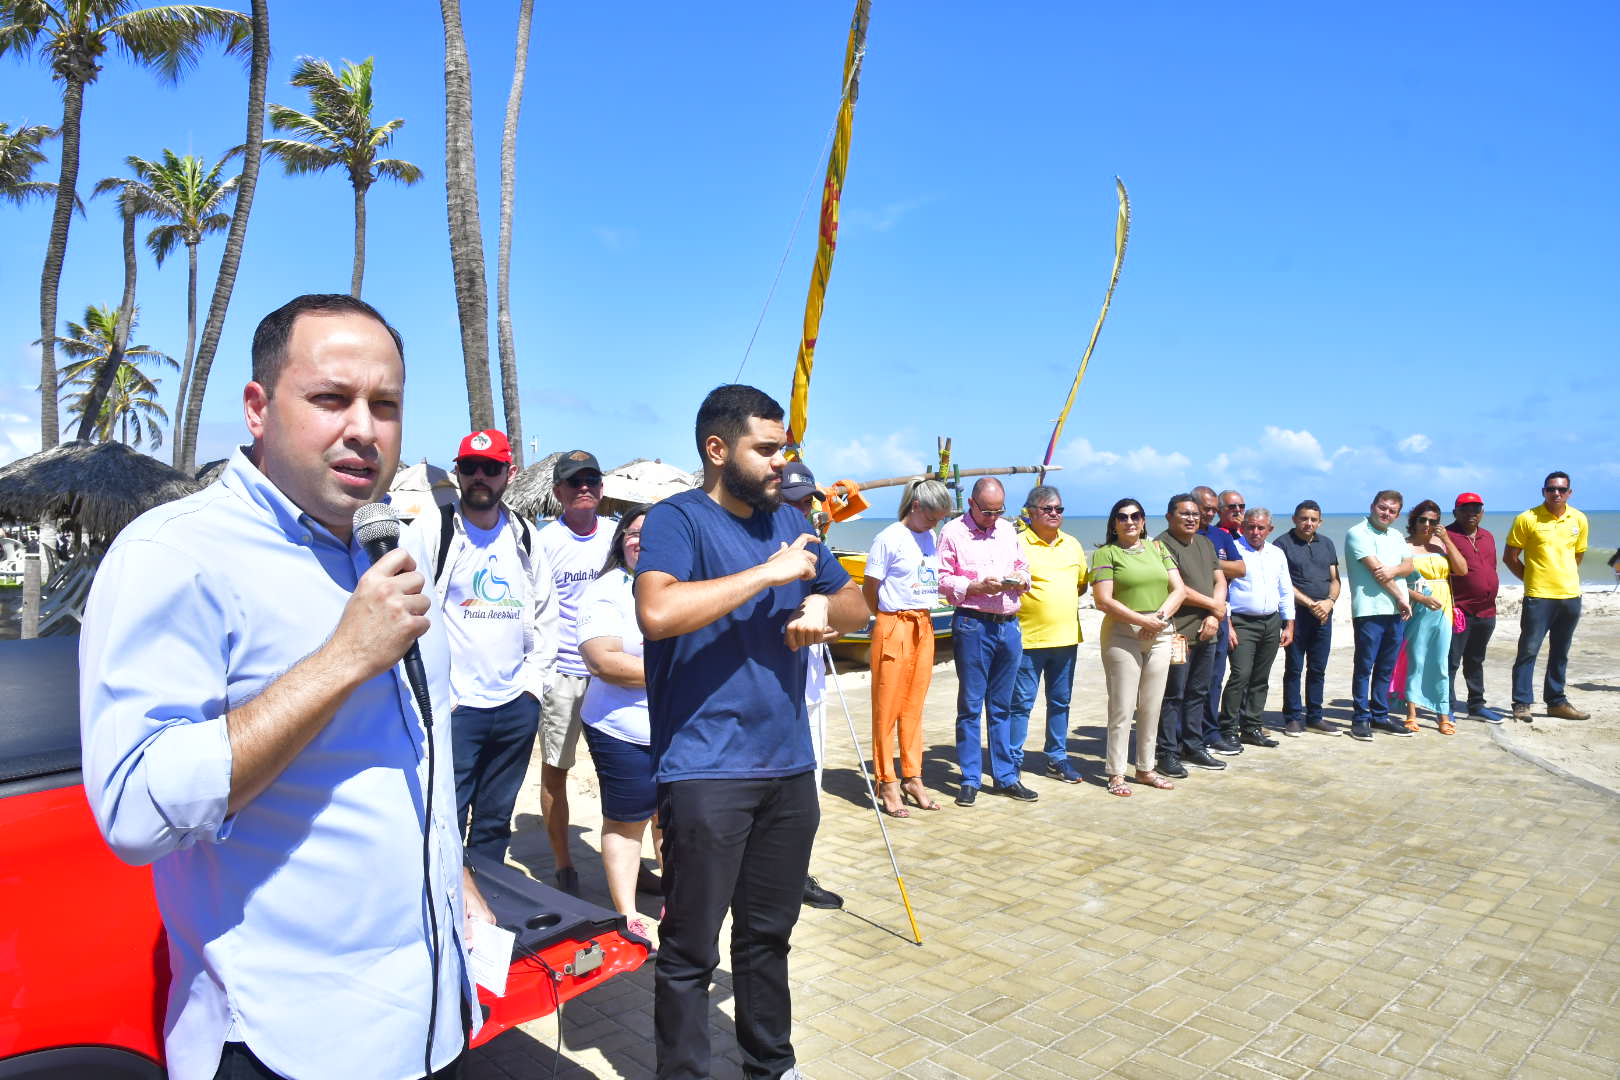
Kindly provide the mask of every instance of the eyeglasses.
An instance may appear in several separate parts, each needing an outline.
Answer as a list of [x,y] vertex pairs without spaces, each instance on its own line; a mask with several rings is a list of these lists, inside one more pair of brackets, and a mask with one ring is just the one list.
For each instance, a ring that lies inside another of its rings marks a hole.
[[1140,522],[1146,519],[1142,511],[1130,512],[1120,511],[1115,514],[1115,520],[1122,522]]
[[1241,510],[1246,509],[1246,504],[1243,502],[1230,502],[1223,505],[1225,508],[1231,510]]
[[1061,505],[1043,505],[1031,508],[1038,512],[1061,516],[1064,512],[1065,508]]
[[1571,489],[1567,486],[1544,486],[1543,491],[1550,494],[1567,494]]
[[975,502],[970,504],[978,512],[987,516],[998,517],[1004,513],[1005,506],[993,508],[983,507]]
[[462,476],[471,477],[481,474],[486,477],[493,478],[498,476],[509,468],[506,464],[488,459],[464,459],[457,462],[457,470]]
[[601,475],[579,475],[577,474],[564,480],[563,483],[573,487],[601,486],[602,481]]
[[1435,526],[1439,524],[1439,518],[1435,517],[1421,517],[1415,520],[1417,524],[1431,526]]

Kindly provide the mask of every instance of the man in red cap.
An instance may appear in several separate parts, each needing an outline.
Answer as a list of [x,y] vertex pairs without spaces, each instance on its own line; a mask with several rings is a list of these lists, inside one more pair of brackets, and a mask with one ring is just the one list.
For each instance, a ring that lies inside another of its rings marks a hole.
[[502,506],[503,493],[515,473],[509,441],[501,430],[480,430],[462,439],[455,461],[460,503],[416,519],[412,526],[423,533],[434,559],[431,567],[451,654],[452,738],[459,822],[468,852],[504,863],[511,830],[511,815],[528,766],[539,723],[541,706],[552,680],[558,640],[558,606],[547,561],[529,525]]
[[1491,533],[1482,527],[1483,499],[1479,494],[1464,491],[1455,501],[1454,520],[1446,528],[1468,565],[1468,574],[1451,578],[1454,605],[1463,615],[1465,628],[1452,636],[1449,657],[1450,684],[1455,698],[1459,663],[1462,669],[1467,688],[1467,715],[1490,724],[1502,724],[1503,715],[1485,704],[1483,665],[1488,644],[1494,632],[1499,581],[1496,541]]

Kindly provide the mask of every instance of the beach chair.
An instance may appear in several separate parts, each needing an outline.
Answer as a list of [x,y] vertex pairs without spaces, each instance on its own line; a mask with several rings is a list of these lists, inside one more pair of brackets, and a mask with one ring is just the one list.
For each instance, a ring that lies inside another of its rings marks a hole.
[[78,633],[82,622],[84,607],[99,561],[82,554],[67,561],[43,591],[38,636],[69,635]]

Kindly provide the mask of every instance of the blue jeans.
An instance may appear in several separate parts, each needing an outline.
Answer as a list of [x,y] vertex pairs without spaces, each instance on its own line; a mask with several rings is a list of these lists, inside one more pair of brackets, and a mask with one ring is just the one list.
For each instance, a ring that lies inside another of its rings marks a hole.
[[456,781],[458,820],[467,852],[483,855],[496,862],[504,862],[511,831],[511,817],[520,788],[526,774],[539,723],[540,703],[527,691],[506,704],[488,708],[458,706],[451,713],[453,755]]
[[1389,685],[1396,666],[1406,623],[1397,615],[1377,615],[1353,618],[1354,636],[1354,657],[1351,693],[1353,704],[1353,724],[1362,725],[1389,718]]
[[1067,730],[1077,645],[1023,650],[1014,686],[1011,708],[1009,738],[1012,760],[1021,769],[1028,727],[1040,680],[1045,678],[1046,726],[1044,753],[1050,765],[1061,766],[1067,762]]
[[1581,614],[1582,602],[1579,597],[1564,599],[1526,597],[1523,602],[1517,655],[1512,668],[1513,703],[1529,705],[1534,701],[1534,666],[1544,638],[1550,637],[1543,687],[1544,702],[1549,706],[1567,703],[1565,680],[1570,644]]
[[987,735],[991,774],[997,784],[1008,785],[1018,782],[1018,768],[1012,756],[1011,729],[1011,703],[1015,680],[1022,656],[1021,632],[1017,619],[994,622],[958,612],[952,620],[954,662],[958,678],[957,753],[963,787],[976,788],[981,785],[984,765],[981,743],[981,714],[988,714]]
[[1219,711],[1229,651],[1228,632],[1231,623],[1229,618],[1222,620],[1216,636],[1210,662],[1210,675],[1208,691],[1203,703],[1202,719],[1190,715],[1183,720],[1186,725],[1198,720],[1201,725],[1201,732],[1206,745],[1220,736]]
[[[1331,651],[1332,622],[1320,622],[1309,610],[1297,607],[1293,641],[1285,648],[1285,666],[1283,689],[1285,722],[1301,720],[1313,723],[1321,722],[1324,697],[1325,672]],[[1304,683],[1304,697],[1302,703],[1300,687],[1302,674]]]

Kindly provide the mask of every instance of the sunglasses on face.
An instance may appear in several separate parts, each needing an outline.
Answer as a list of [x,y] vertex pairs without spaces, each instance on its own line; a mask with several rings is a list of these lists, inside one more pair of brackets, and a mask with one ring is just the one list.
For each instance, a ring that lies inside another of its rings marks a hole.
[[979,504],[973,503],[973,508],[980,513],[992,517],[998,517],[1004,513],[1005,506],[1001,507],[992,508],[980,506]]
[[1440,520],[1436,517],[1421,517],[1417,519],[1417,524],[1428,526],[1437,526]]
[[1140,522],[1144,520],[1144,513],[1140,511],[1130,512],[1120,511],[1115,514],[1115,520],[1122,522]]
[[1567,494],[1571,489],[1566,486],[1544,486],[1543,491],[1550,494]]
[[602,477],[595,475],[576,475],[570,477],[563,481],[564,484],[573,487],[580,487],[599,486],[602,482]]
[[1241,510],[1246,509],[1246,504],[1242,502],[1230,502],[1225,504],[1225,508],[1229,510]]
[[1033,508],[1038,512],[1061,516],[1064,512],[1065,508],[1061,505],[1047,505]]
[[506,465],[500,462],[486,459],[465,459],[457,463],[457,470],[462,476],[471,477],[481,474],[486,477],[493,478],[498,476],[507,469]]

